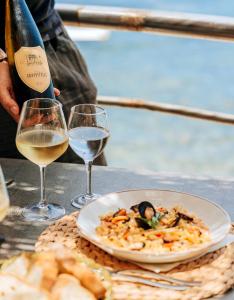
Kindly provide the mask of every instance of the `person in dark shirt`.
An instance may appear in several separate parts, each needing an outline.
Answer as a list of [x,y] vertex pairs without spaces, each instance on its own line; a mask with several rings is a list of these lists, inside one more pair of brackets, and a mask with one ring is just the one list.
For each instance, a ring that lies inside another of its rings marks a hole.
[[[54,8],[54,0],[25,0],[42,36],[47,56],[53,83],[56,88],[55,93],[63,105],[65,116],[67,118],[73,105],[85,103],[95,103],[96,99],[97,91],[95,86],[89,75],[86,63],[75,45],[68,35],[63,25],[60,17]],[[0,153],[0,157],[6,157],[17,158],[21,157],[15,146],[15,139],[17,124],[19,117],[19,108],[15,99],[7,61],[3,59],[0,63]],[[0,49],[5,50],[5,34],[4,30],[5,24],[5,0],[0,0]],[[73,151],[69,149],[60,159],[60,161],[67,162],[76,162],[80,163],[81,161]],[[100,164],[104,165],[106,164],[103,154],[96,160],[96,164]]]

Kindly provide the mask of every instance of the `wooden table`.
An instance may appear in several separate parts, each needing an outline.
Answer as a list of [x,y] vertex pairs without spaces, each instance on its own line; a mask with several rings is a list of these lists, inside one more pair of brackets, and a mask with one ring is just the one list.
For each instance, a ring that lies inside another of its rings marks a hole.
[[[225,179],[200,176],[191,176],[178,174],[158,173],[149,171],[120,169],[121,168],[101,167],[94,166],[93,171],[93,191],[100,194],[129,189],[150,188],[173,190],[190,193],[207,198],[218,203],[229,212],[234,222],[234,178],[229,178]],[[21,250],[32,250],[37,237],[48,224],[32,223],[26,223],[21,220],[20,215],[20,208],[37,201],[39,197],[39,171],[38,167],[29,161],[9,159],[0,159],[0,163],[3,169],[5,177],[14,179],[15,183],[10,186],[9,189],[11,204],[14,208],[10,216],[5,219],[0,230],[8,241],[2,245],[0,251],[0,256],[8,256],[16,253]],[[47,194],[48,200],[61,204],[66,208],[66,213],[68,214],[75,210],[70,204],[70,200],[77,194],[83,192],[85,183],[85,175],[84,166],[80,165],[54,163],[47,168],[46,180],[47,184]],[[229,300],[234,299],[234,291],[232,291],[221,298],[223,300]]]

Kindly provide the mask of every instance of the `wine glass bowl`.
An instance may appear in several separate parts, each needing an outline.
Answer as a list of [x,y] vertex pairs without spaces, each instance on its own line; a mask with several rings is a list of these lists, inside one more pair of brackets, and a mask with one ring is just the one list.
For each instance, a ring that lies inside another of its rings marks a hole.
[[16,145],[20,153],[28,159],[40,167],[41,183],[41,199],[39,203],[29,207],[22,213],[26,220],[35,221],[39,221],[57,219],[65,214],[65,209],[57,204],[48,204],[45,197],[45,167],[61,156],[66,150],[68,146],[68,137],[66,124],[62,109],[62,105],[57,100],[46,98],[37,98],[26,101],[23,106],[18,126],[16,138]]
[[92,164],[94,159],[100,155],[103,151],[106,145],[107,141],[109,137],[109,132],[107,116],[106,111],[102,107],[92,104],[81,104],[72,107],[71,112],[69,119],[69,143],[74,152],[84,160],[86,168],[87,178],[87,188],[86,193],[78,196],[72,199],[72,205],[76,207],[76,208],[80,208],[93,200],[97,199],[98,195],[92,193],[91,188],[91,170]]

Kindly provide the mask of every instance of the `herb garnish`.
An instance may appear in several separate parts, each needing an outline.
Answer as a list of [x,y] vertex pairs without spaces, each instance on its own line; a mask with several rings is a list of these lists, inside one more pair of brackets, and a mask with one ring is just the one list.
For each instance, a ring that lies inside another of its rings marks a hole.
[[149,220],[145,218],[142,217],[136,218],[136,221],[139,226],[145,229],[156,229],[157,226],[160,220],[163,216],[165,214],[159,213],[161,212],[156,212],[154,216]]

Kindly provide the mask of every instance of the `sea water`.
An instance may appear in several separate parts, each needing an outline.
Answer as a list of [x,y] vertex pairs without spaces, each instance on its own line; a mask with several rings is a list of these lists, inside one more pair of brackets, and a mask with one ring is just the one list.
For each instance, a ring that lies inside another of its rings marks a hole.
[[[110,39],[104,42],[88,42],[78,43],[79,48],[84,56],[89,67],[90,73],[98,88],[100,95],[105,95],[146,99],[151,101],[176,104],[229,113],[234,113],[234,44],[204,40],[172,37],[130,32],[116,32],[111,33]],[[202,175],[234,176],[234,127],[206,121],[197,120],[147,111],[108,107],[111,129],[111,137],[105,150],[109,165],[113,166],[135,168],[145,168],[157,171],[176,172]],[[90,5],[97,5],[131,7],[229,16],[234,17],[234,2],[230,0],[196,0],[165,1],[161,0],[144,0],[140,1],[132,0],[71,0],[70,3]]]

